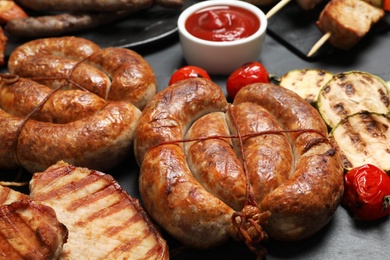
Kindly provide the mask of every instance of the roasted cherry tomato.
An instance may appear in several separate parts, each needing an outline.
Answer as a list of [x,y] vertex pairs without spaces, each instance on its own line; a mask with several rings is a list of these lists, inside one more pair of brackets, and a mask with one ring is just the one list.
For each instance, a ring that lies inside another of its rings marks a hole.
[[252,61],[245,64],[240,67],[231,74],[228,78],[226,83],[226,87],[228,95],[233,99],[239,90],[243,87],[249,84],[254,83],[260,82],[265,83],[269,83],[269,75],[265,67],[261,63],[256,61]]
[[357,167],[347,172],[344,179],[345,181],[345,189],[343,199],[343,203],[350,212],[357,218],[361,220],[374,220],[382,218],[390,213],[390,176],[386,174],[382,169],[370,164],[367,164]]
[[182,80],[190,78],[203,78],[210,79],[210,77],[207,72],[203,69],[199,67],[195,66],[185,66],[175,71],[172,75],[170,79],[169,84],[170,85],[179,81]]

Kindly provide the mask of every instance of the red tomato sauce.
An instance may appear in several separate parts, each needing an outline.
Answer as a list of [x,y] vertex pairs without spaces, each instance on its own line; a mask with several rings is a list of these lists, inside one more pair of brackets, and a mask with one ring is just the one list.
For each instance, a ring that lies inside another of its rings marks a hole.
[[187,31],[194,36],[203,40],[216,41],[232,41],[248,37],[256,32],[260,26],[260,20],[255,14],[245,9],[239,7],[222,5],[202,9],[189,16],[185,24]]

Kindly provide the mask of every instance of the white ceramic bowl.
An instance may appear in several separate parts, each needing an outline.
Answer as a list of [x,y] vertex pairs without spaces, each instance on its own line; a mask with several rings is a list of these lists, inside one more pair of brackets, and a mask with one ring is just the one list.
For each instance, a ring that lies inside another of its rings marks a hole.
[[[242,65],[247,62],[258,60],[262,51],[267,27],[267,20],[262,10],[251,4],[243,1],[235,0],[225,1],[227,0],[210,0],[197,3],[189,7],[182,12],[178,19],[178,29],[181,46],[185,60],[190,65],[198,66],[204,69],[210,74],[225,75],[229,74]],[[232,41],[211,41],[198,38],[190,34],[185,27],[185,23],[188,17],[195,12],[201,9],[212,6],[227,6],[225,5],[240,7],[248,10],[256,15],[260,21],[260,26],[258,30],[249,37]]]

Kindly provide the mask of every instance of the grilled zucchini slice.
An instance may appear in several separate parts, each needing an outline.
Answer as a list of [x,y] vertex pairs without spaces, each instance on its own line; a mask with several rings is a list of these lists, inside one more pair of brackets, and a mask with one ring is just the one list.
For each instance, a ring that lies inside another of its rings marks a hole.
[[342,120],[330,133],[330,139],[338,148],[343,159],[344,168],[347,170],[369,163],[373,164],[388,172],[390,171],[390,118],[388,115],[362,111],[362,112],[351,115]]
[[366,111],[384,114],[388,112],[390,104],[389,93],[387,84],[379,77],[366,72],[356,71],[349,71],[351,72],[340,73],[334,76],[323,88],[320,92],[317,103],[317,107],[324,120],[328,125],[331,128],[335,127],[343,118],[361,111]]
[[332,79],[333,73],[325,70],[317,69],[301,69],[299,70],[292,70],[280,77],[280,81],[279,85],[284,87],[293,91],[310,103],[313,104],[317,101],[318,95],[320,91],[327,82]]

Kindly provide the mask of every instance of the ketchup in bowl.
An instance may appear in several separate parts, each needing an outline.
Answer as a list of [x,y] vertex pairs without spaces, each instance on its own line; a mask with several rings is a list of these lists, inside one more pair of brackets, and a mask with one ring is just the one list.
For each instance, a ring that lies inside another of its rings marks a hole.
[[268,23],[267,19],[263,11],[256,6],[248,2],[235,0],[213,0],[211,1],[201,1],[190,6],[181,13],[177,21],[180,43],[183,55],[188,65],[196,66],[205,69],[209,74],[218,75],[228,75],[241,66],[246,63],[258,59],[262,50]]
[[255,33],[260,28],[260,21],[258,17],[250,11],[240,7],[234,6],[220,5],[222,6],[214,6],[201,9],[189,16],[185,23],[185,27],[188,32],[194,36],[201,39],[211,41],[231,41],[246,38]]

